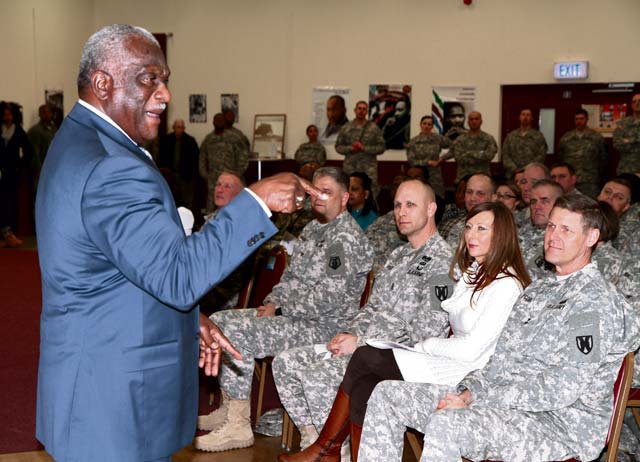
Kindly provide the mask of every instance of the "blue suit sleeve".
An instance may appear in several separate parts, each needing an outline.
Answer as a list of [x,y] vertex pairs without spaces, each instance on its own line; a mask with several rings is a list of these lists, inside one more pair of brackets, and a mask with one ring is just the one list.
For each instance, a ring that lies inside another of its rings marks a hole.
[[97,164],[87,181],[82,199],[82,220],[90,238],[109,261],[131,282],[166,304],[185,311],[189,310],[205,292],[220,281],[273,234],[277,231],[256,200],[246,191],[242,192],[199,232],[186,237],[179,221],[176,209],[168,188],[157,171],[134,157],[113,156],[105,158]]

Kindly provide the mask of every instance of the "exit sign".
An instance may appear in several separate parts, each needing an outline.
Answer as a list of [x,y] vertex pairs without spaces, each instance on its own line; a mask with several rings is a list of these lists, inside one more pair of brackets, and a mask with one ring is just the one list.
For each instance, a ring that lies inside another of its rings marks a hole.
[[577,61],[575,62],[562,62],[554,64],[554,78],[559,80],[570,79],[586,79],[588,76],[588,61]]

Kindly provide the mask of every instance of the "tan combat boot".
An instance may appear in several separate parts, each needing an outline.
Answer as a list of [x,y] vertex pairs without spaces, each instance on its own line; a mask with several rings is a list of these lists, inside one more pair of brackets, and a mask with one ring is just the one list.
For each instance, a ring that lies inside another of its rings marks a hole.
[[221,394],[221,401],[219,407],[207,415],[202,415],[198,416],[197,427],[199,430],[214,431],[221,427],[227,420],[228,411],[230,398],[226,392],[222,391]]
[[254,437],[251,425],[250,416],[250,400],[229,400],[227,422],[217,430],[206,435],[195,438],[194,443],[195,448],[203,451],[214,452],[219,452],[234,449],[248,447],[254,445]]

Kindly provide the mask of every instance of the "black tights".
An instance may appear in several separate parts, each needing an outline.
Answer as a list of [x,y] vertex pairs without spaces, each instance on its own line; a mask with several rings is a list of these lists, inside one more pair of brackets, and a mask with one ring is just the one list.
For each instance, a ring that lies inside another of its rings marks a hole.
[[348,365],[341,385],[343,389],[350,398],[350,420],[355,424],[362,426],[366,411],[368,399],[378,383],[385,380],[404,380],[395,360],[392,350],[379,349],[368,346],[357,348]]

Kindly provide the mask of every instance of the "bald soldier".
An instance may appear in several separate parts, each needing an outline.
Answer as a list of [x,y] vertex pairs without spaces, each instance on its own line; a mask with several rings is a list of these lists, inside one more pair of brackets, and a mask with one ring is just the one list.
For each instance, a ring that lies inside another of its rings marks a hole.
[[394,213],[399,232],[407,238],[409,242],[394,250],[376,279],[370,300],[351,322],[340,327],[331,341],[327,344],[290,349],[279,354],[273,362],[274,376],[281,401],[302,435],[301,449],[305,448],[317,438],[317,432],[325,422],[352,353],[368,339],[388,339],[411,345],[427,337],[444,337],[448,332],[448,317],[439,305],[446,295],[438,297],[436,293],[443,293],[442,286],[448,286],[448,294],[452,293],[453,285],[447,274],[452,253],[450,248],[437,233],[434,216],[437,207],[433,190],[420,180],[407,180],[401,183],[395,196]]

